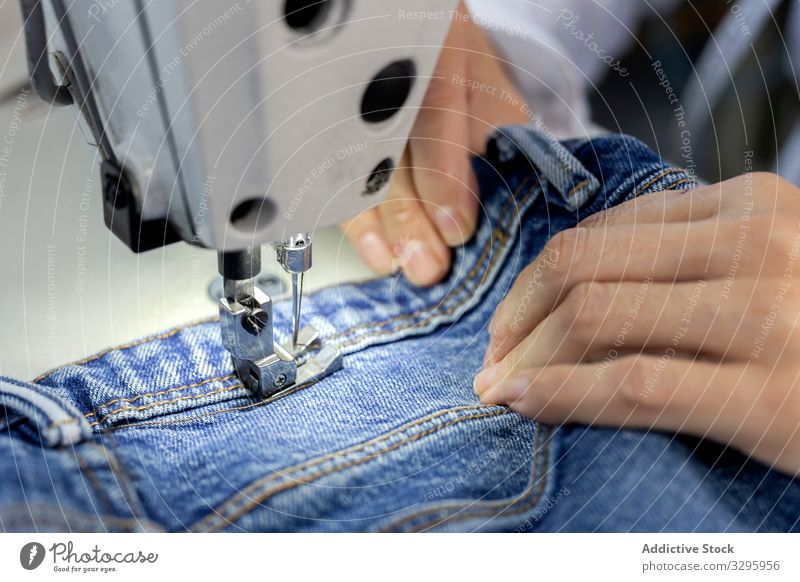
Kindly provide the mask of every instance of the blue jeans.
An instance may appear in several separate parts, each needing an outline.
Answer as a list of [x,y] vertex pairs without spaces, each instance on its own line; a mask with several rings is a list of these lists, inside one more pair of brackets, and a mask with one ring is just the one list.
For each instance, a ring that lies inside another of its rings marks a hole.
[[[345,353],[344,369],[316,384],[296,386],[266,400],[254,400],[239,383],[221,343],[218,321],[196,323],[105,352],[48,373],[32,383],[1,380],[0,397],[0,526],[3,530],[338,531],[498,530],[503,531],[786,531],[799,529],[800,489],[798,482],[725,448],[689,438],[653,432],[541,425],[500,407],[481,406],[472,390],[472,376],[480,369],[492,313],[517,276],[550,237],[588,215],[642,194],[694,187],[687,173],[667,166],[640,142],[621,135],[560,144],[528,127],[514,127],[501,131],[490,143],[487,156],[475,161],[482,197],[480,226],[474,240],[455,252],[452,272],[445,282],[426,290],[415,289],[399,276],[325,289],[305,299],[304,318]],[[276,302],[277,317],[289,322],[289,304]]]

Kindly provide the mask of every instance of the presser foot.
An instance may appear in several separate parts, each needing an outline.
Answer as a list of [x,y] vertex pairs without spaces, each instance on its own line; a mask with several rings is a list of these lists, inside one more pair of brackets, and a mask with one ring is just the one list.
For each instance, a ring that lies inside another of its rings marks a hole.
[[[220,316],[224,346],[230,352],[235,369],[242,382],[256,397],[267,398],[295,385],[317,381],[341,369],[343,365],[342,353],[333,346],[319,346],[319,333],[308,325],[297,333],[296,345],[284,347],[274,340],[272,299],[255,286],[251,295],[234,299],[226,297],[220,300]],[[302,364],[298,363],[302,356],[307,356]]]

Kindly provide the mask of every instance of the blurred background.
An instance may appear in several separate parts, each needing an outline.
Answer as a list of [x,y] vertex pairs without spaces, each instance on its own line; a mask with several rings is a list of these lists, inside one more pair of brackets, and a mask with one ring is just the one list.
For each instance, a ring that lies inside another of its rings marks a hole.
[[[693,164],[697,175],[707,182],[717,182],[751,170],[776,171],[800,185],[800,174],[795,159],[798,122],[800,110],[796,72],[797,36],[793,30],[800,3],[790,2],[698,0],[691,2],[676,2],[672,10],[650,15],[640,23],[635,35],[637,39],[621,59],[631,76],[607,75],[590,94],[592,117],[600,125],[637,136],[670,160],[680,165]],[[679,103],[670,103],[653,65],[658,63],[680,99]],[[687,115],[687,128],[679,127],[675,110],[682,105]],[[742,153],[753,152],[752,168]],[[781,151],[787,161],[778,163]],[[758,9],[748,13],[747,6]]]

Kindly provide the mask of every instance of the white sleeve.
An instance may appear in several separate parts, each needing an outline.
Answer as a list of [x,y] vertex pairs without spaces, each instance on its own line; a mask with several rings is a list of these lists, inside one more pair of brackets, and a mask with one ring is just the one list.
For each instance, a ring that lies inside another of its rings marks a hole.
[[648,3],[628,0],[465,0],[475,21],[488,32],[492,41],[510,63],[510,69],[525,97],[558,137],[585,134],[590,122],[585,88],[601,81],[606,74],[625,74],[620,60],[635,39],[636,28],[639,21],[649,15],[666,14],[681,0],[652,0]]

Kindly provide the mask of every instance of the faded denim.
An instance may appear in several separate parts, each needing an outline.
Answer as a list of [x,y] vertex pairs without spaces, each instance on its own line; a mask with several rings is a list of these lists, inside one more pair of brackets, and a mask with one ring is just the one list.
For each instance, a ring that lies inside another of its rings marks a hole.
[[[695,187],[689,175],[664,163],[638,141],[621,135],[560,144],[526,126],[505,129],[490,142],[488,156],[475,161],[482,197],[480,228],[471,243],[455,252],[454,266],[447,280],[427,291],[414,288],[399,276],[329,288],[304,298],[304,319],[345,352],[344,370],[315,384],[295,387],[261,402],[250,397],[237,381],[221,343],[218,321],[199,322],[105,352],[48,373],[31,383],[0,380],[0,529],[7,531],[479,531],[787,531],[799,529],[800,491],[797,481],[713,444],[661,433],[538,424],[500,407],[481,406],[471,389],[472,379],[481,366],[491,315],[518,275],[551,236],[595,212],[642,194]],[[276,317],[289,322],[289,304],[278,300]]]

